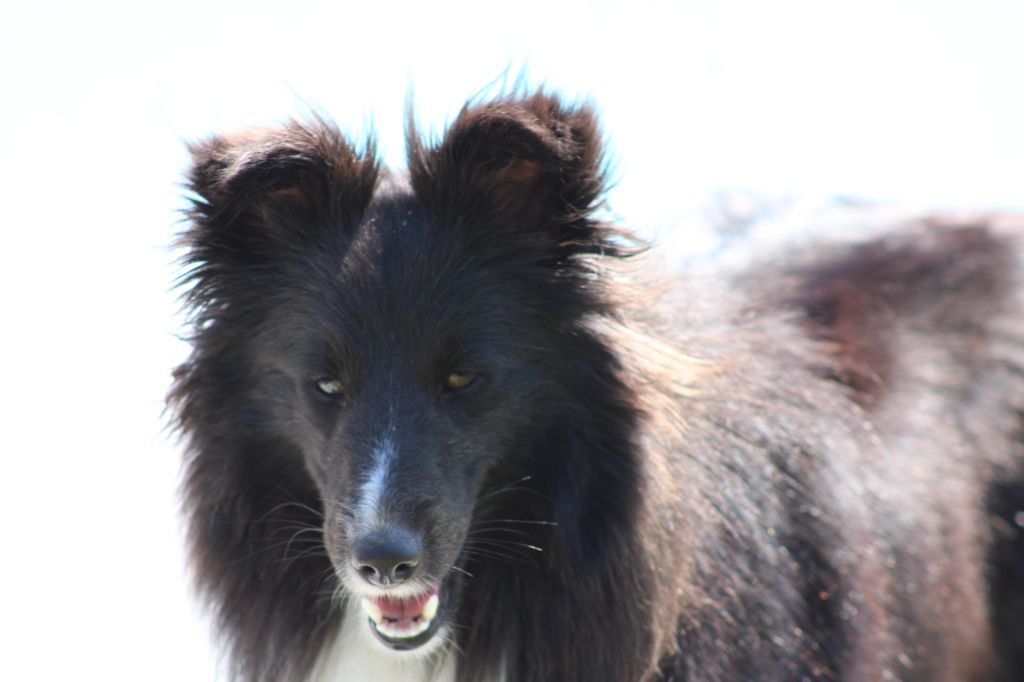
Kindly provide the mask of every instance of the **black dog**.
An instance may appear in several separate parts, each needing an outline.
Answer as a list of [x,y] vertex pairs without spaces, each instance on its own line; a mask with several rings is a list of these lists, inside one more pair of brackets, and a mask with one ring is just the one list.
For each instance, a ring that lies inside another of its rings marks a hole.
[[188,299],[195,326],[192,356],[179,370],[171,399],[190,447],[185,488],[196,577],[217,618],[235,678],[246,680],[632,681],[637,680],[1024,680],[1024,325],[1018,248],[1010,221],[924,222],[859,245],[812,250],[711,281],[644,284],[635,240],[598,218],[604,185],[600,137],[592,110],[539,93],[467,105],[438,144],[425,143],[410,124],[408,174],[393,176],[322,120],[210,139],[193,147],[191,227],[186,231]]

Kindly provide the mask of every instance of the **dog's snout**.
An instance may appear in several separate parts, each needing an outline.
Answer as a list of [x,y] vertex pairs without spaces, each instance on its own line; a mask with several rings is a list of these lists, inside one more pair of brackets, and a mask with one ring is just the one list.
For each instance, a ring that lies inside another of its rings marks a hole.
[[352,546],[352,562],[356,572],[368,583],[377,586],[387,586],[401,584],[413,576],[420,562],[421,550],[421,543],[418,537],[412,533],[401,530],[385,530],[362,534],[355,539]]

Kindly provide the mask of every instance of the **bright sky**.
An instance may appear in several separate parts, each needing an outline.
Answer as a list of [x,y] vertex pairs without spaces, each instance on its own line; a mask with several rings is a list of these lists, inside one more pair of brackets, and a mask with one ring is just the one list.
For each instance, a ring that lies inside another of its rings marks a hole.
[[1024,208],[1024,4],[1018,0],[829,2],[821,0],[591,3],[518,1],[513,3],[255,2],[15,2],[0,7],[0,192],[4,209],[0,297],[6,314],[0,446],[6,467],[0,512],[4,541],[0,678],[14,680],[210,680],[213,666],[205,630],[187,597],[174,492],[180,454],[160,433],[162,401],[171,369],[185,355],[169,285],[174,275],[169,245],[181,203],[178,183],[187,162],[181,141],[221,129],[278,121],[313,104],[357,132],[372,118],[389,163],[402,164],[401,119],[407,89],[413,86],[421,120],[437,129],[468,97],[511,68],[573,96],[590,96],[601,109],[618,168],[612,206],[628,223],[686,246],[685,227],[721,189],[736,188],[772,195],[819,197],[838,194],[925,206]]

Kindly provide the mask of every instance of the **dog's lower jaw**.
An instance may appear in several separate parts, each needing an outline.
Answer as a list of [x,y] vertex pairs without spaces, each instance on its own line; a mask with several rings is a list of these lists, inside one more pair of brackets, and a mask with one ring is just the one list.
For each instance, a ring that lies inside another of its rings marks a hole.
[[385,645],[374,636],[366,614],[355,601],[358,597],[353,597],[348,603],[340,629],[334,641],[326,645],[307,682],[345,682],[349,680],[371,680],[382,682],[454,682],[456,662],[452,647],[448,646],[449,628],[444,623],[431,639],[418,648],[407,651],[397,651]]

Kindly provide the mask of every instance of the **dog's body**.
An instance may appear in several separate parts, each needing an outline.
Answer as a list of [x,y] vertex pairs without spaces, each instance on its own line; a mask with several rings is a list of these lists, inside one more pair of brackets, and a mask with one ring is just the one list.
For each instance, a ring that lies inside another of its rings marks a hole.
[[411,130],[409,178],[391,177],[323,121],[211,140],[195,147],[191,186],[198,196],[187,243],[196,327],[193,356],[180,370],[172,397],[191,448],[185,487],[196,573],[229,648],[232,674],[243,680],[619,681],[624,680],[1010,680],[1024,678],[1024,327],[1019,249],[1010,224],[924,222],[860,245],[815,249],[718,279],[681,279],[670,287],[638,286],[615,272],[633,267],[629,238],[593,217],[603,194],[600,141],[591,111],[539,94],[466,107],[439,145],[427,148]]

